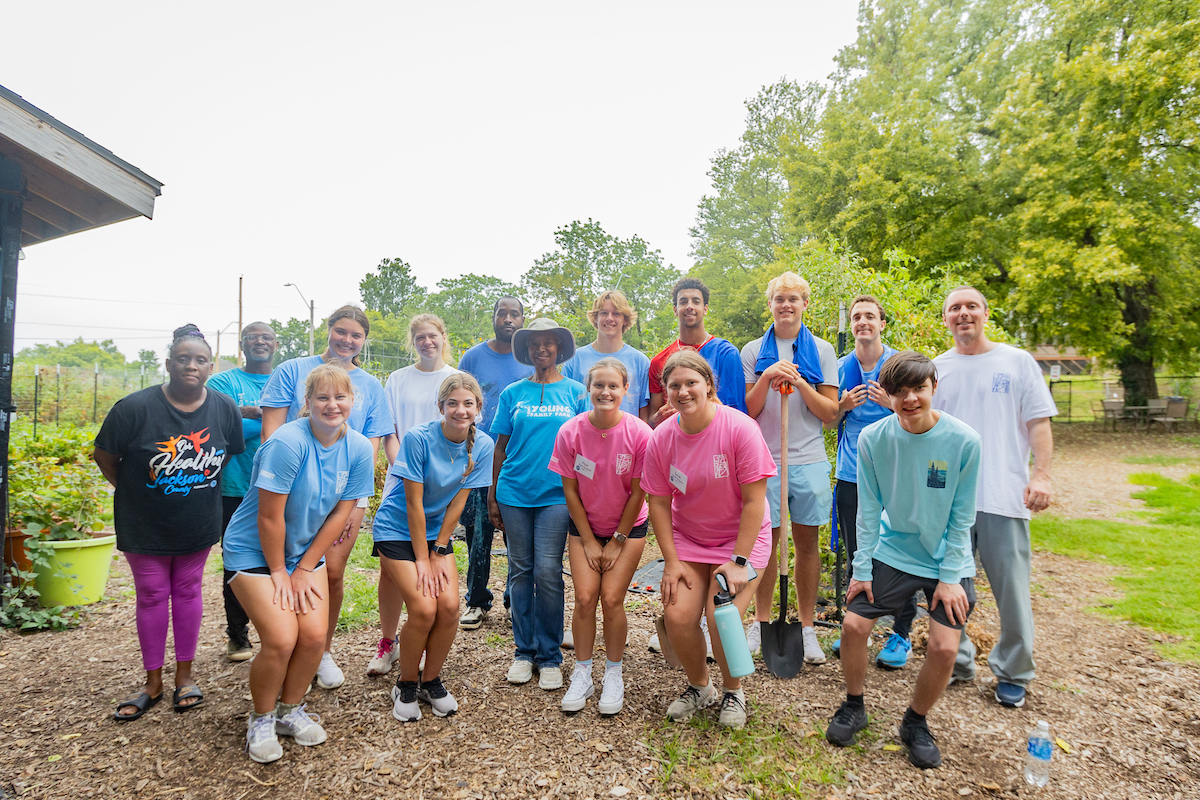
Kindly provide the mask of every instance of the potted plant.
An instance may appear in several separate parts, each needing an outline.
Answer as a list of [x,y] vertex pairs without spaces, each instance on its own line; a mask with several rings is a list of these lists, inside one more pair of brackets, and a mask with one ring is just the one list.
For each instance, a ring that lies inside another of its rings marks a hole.
[[[20,572],[32,573],[41,604],[46,607],[82,605],[100,600],[108,577],[116,536],[95,534],[104,531],[105,481],[90,458],[91,434],[85,430],[63,427],[43,431],[42,438],[35,441],[17,427],[10,445],[10,490],[6,550],[18,565],[14,583],[21,584],[28,582]],[[27,557],[40,555],[21,564],[21,549]],[[24,538],[24,548],[16,546]]]

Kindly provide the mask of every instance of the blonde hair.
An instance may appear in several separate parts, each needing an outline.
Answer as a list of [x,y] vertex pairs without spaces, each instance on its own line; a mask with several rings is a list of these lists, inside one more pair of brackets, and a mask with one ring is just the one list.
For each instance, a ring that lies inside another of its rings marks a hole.
[[662,373],[661,384],[665,387],[668,382],[671,372],[679,368],[691,369],[699,373],[709,385],[708,399],[718,402],[716,378],[709,363],[695,351],[687,350],[680,350],[668,358]]
[[626,332],[636,323],[637,313],[630,304],[625,294],[619,290],[614,289],[603,292],[595,299],[592,309],[587,312],[587,318],[592,327],[597,327],[597,316],[605,301],[611,302],[617,311],[626,317],[622,327],[622,333]]
[[[364,311],[355,305],[347,304],[334,311],[327,320],[327,331],[331,331],[335,323],[342,319],[349,319],[359,324],[364,329],[364,338],[370,335],[370,322]],[[352,357],[352,363],[356,366],[361,366],[360,355]]]
[[444,361],[448,363],[453,360],[453,349],[450,343],[445,323],[439,316],[429,313],[422,313],[412,317],[409,323],[409,344],[415,350],[415,337],[418,327],[422,325],[431,325],[437,329],[443,338],[443,342],[441,355]]
[[589,369],[586,375],[586,387],[590,393],[593,373],[600,369],[610,369],[618,373],[623,380],[625,386],[629,387],[629,374],[626,365],[614,357],[605,357],[594,363]]
[[769,304],[778,292],[789,289],[799,289],[802,299],[809,301],[811,294],[811,288],[809,283],[802,277],[791,271],[787,271],[767,282],[766,297]]
[[[474,395],[477,403],[478,414],[482,414],[484,401],[482,390],[477,380],[467,372],[458,372],[446,377],[439,388],[437,396],[438,409],[444,413],[444,403],[455,389],[466,389]],[[467,437],[467,463],[463,474],[464,478],[468,476],[474,467],[472,452],[476,434],[476,423],[473,419]]]
[[354,396],[354,387],[349,373],[337,363],[329,362],[315,367],[308,375],[305,382],[305,401],[298,417],[308,417],[310,413],[310,401],[314,394],[323,386],[330,385],[333,389],[344,391],[352,397]]

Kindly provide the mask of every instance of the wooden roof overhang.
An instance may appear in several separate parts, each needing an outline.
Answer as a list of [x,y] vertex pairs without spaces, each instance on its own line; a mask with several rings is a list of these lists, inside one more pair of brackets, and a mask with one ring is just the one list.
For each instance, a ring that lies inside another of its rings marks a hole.
[[0,155],[21,165],[26,185],[21,226],[21,247],[140,216],[152,219],[155,199],[161,195],[162,183],[24,100],[18,95],[0,85]]

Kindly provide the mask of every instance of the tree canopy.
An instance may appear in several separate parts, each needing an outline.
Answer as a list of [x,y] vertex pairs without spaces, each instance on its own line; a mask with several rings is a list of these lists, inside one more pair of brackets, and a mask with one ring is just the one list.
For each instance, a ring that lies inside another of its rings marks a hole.
[[[124,356],[111,339],[87,342],[81,336],[68,343],[58,341],[54,344],[41,343],[21,350],[15,355],[19,361],[46,366],[79,367],[91,368],[98,363],[102,370],[124,369],[127,365]],[[162,362],[156,357],[148,368],[158,369]],[[141,361],[130,362],[140,366]]]

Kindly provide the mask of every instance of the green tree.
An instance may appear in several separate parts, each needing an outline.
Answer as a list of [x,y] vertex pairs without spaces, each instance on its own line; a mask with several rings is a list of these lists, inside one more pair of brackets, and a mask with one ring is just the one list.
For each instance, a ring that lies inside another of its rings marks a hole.
[[428,296],[426,303],[427,310],[441,317],[446,324],[451,343],[459,355],[469,347],[493,336],[492,320],[495,303],[501,296],[514,296],[523,300],[519,286],[494,277],[472,273],[467,273],[461,276],[438,281],[437,290]]
[[156,351],[151,349],[141,349],[138,353],[138,359],[135,363],[145,368],[147,375],[157,375],[165,359],[160,357]]
[[[21,350],[16,356],[18,361],[46,366],[60,365],[64,367],[91,367],[98,362],[102,370],[117,370],[126,368],[126,361],[124,356],[111,339],[86,342],[81,336],[68,344],[58,340],[54,345],[42,343]],[[155,366],[160,365],[156,358]]]
[[379,263],[376,273],[369,274],[360,281],[360,291],[365,308],[391,316],[404,317],[420,311],[427,293],[426,289],[417,284],[416,279],[409,264],[399,258],[384,259]]
[[[272,318],[268,323],[275,332],[279,345],[273,361],[274,367],[290,359],[309,355],[309,319],[290,318],[286,323]],[[324,351],[327,340],[323,329],[319,322],[317,327],[314,331],[314,348],[318,354]]]

